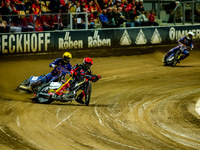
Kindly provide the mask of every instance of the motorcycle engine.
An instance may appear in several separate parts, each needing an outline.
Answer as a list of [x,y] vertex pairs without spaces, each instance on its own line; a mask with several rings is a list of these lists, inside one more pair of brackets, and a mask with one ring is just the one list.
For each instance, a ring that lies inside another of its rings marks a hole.
[[67,93],[62,96],[63,99],[69,99],[70,100],[75,98],[76,96],[76,92],[75,91],[71,91]]

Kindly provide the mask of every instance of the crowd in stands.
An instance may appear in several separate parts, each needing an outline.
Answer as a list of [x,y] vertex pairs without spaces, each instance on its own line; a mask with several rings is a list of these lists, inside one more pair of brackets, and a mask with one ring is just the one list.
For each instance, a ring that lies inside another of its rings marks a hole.
[[[145,10],[143,4],[143,0],[48,0],[50,1],[44,0],[0,0],[1,3],[0,8],[0,33],[7,32],[16,32],[39,31],[62,30],[66,27],[70,25],[70,13],[73,13],[73,29],[82,29],[86,28],[86,21],[88,22],[88,29],[99,28],[111,28],[128,27],[151,26],[158,26],[159,24],[155,22],[155,13],[152,8],[149,12]],[[86,15],[82,12],[88,13],[88,20],[86,20]]]

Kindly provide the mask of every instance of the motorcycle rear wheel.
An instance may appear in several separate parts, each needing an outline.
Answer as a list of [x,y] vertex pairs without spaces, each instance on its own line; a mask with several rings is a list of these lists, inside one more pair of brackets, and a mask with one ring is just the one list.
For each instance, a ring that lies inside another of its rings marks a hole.
[[92,85],[90,81],[89,81],[87,86],[85,90],[85,105],[88,106],[90,102],[91,93]]
[[172,67],[175,67],[177,63],[177,59],[174,59],[173,64],[172,62]]

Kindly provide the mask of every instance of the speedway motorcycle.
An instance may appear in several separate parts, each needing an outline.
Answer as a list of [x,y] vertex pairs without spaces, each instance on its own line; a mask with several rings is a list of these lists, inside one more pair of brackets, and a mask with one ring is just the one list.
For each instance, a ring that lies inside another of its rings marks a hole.
[[[16,90],[19,90],[24,91],[30,93],[35,93],[39,90],[41,86],[49,82],[49,83],[52,82],[57,82],[61,81],[65,79],[65,77],[64,72],[66,75],[66,72],[61,71],[64,69],[60,66],[55,66],[56,69],[58,73],[49,81],[47,82],[45,82],[33,88],[31,91],[29,89],[31,88],[29,88],[32,83],[34,83],[39,80],[45,76],[45,74],[43,74],[39,76],[32,76],[23,81],[21,84],[19,84]],[[70,72],[67,72],[67,74],[70,74]]]
[[[90,75],[85,75],[83,81],[79,82],[77,81],[74,83],[68,88],[64,90],[61,94],[62,95],[57,97],[56,101],[65,102],[71,102],[76,98],[78,90],[83,90],[85,93],[85,105],[87,106],[89,105],[92,89],[92,85],[90,79],[93,77]],[[52,98],[52,96],[65,82],[69,82],[73,77],[70,77],[68,81],[61,80],[63,81],[59,82],[54,82],[48,83],[42,86],[34,96],[32,99],[32,101],[33,101],[44,104],[48,104],[52,103],[55,99]]]
[[[28,78],[18,85],[17,90],[24,91],[30,93],[36,93],[42,85],[47,84],[44,82],[43,84],[39,85],[32,89],[34,90],[30,91],[29,88],[32,83],[34,83],[39,80],[46,75],[44,74],[43,74],[39,76],[32,76]],[[64,75],[59,75],[58,78],[57,78],[53,80],[53,79],[48,82],[52,82],[64,80],[65,76],[64,78]]]
[[[193,50],[193,49],[189,47],[181,46],[181,47],[176,53],[172,53],[172,54],[168,56],[165,62],[163,62],[165,66],[170,66],[175,67],[178,62],[180,62],[180,58],[183,54],[181,53],[185,50]],[[164,61],[164,58],[163,59]]]

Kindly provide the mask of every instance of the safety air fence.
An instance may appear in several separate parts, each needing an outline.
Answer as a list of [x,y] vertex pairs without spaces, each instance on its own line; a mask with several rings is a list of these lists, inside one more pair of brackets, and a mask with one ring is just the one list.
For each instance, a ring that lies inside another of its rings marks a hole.
[[138,28],[140,27],[128,28],[107,29],[83,30],[59,30],[51,32],[29,32],[13,33],[15,34],[10,33],[0,34],[0,56],[12,55],[25,54],[35,54],[42,53],[46,54],[54,52],[62,52],[68,50],[72,51],[81,50],[86,50],[111,49],[120,48],[126,50],[126,48],[146,46],[162,45],[166,45],[175,44],[175,41],[188,33],[186,32],[192,31],[194,34],[194,43],[198,44],[200,40],[200,25],[182,25],[182,26],[148,27]]

